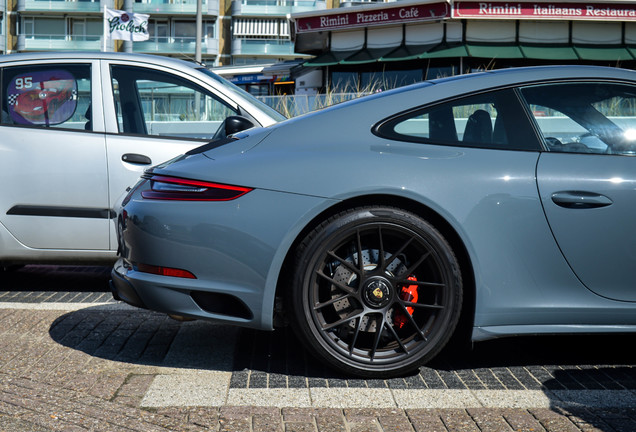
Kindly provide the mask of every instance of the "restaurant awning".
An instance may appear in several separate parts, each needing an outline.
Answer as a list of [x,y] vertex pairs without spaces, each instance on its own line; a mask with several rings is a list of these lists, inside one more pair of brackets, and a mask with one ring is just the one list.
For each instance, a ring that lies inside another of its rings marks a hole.
[[632,60],[636,59],[636,47],[620,46],[561,45],[517,44],[476,44],[472,43],[452,44],[443,43],[430,45],[402,45],[398,47],[382,48],[365,48],[357,50],[328,52],[304,63],[304,66],[329,66],[339,64],[348,65],[379,62],[388,62],[435,58],[470,57],[493,59],[518,59],[573,60],[590,60],[611,61]]

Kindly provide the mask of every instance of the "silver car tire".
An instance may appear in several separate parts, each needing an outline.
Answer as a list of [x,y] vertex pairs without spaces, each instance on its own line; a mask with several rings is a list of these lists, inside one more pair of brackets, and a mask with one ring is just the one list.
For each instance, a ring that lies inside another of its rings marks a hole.
[[459,265],[451,247],[438,230],[415,214],[399,209],[379,206],[351,209],[328,219],[312,231],[299,246],[293,282],[287,296],[294,330],[311,353],[331,367],[348,374],[376,378],[398,376],[411,372],[438,354],[451,337],[459,319],[462,301],[462,281]]

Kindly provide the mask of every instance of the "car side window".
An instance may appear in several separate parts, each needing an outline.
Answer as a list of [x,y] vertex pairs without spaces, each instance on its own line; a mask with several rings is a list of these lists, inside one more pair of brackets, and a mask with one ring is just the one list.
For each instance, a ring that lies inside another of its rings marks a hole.
[[92,130],[91,105],[91,88],[90,65],[83,65],[54,64],[43,66],[32,65],[9,67],[3,68],[1,89],[2,99],[2,116],[0,121],[2,125],[28,126],[84,130]]
[[636,154],[636,86],[616,83],[606,83],[591,82],[587,83],[566,83],[532,86],[520,90],[542,135],[547,151],[601,154],[618,154],[629,155]]
[[515,94],[510,90],[501,90],[468,97],[424,108],[390,120],[376,129],[375,133],[388,138],[406,141],[458,146],[518,150],[538,150],[539,146]]
[[120,133],[211,140],[225,118],[232,115],[236,115],[237,111],[206,90],[187,80],[172,74],[152,69],[124,66],[112,66],[111,72],[116,112]]

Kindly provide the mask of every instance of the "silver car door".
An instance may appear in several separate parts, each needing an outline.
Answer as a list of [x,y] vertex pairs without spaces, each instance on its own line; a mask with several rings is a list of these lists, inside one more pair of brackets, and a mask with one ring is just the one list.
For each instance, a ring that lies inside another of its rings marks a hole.
[[[137,65],[112,63],[103,66],[103,72],[109,74],[103,85],[108,87],[105,106],[113,132],[107,135],[110,205],[114,208],[125,192],[127,187],[134,185],[145,169],[184,153],[211,140],[225,118],[240,113],[237,107],[183,74],[147,65]],[[116,248],[115,225],[111,224],[111,248]]]
[[522,90],[549,150],[541,155],[537,169],[538,186],[545,212],[556,241],[573,271],[587,288],[601,296],[622,301],[636,301],[636,226],[633,219],[636,214],[636,135],[636,86],[627,84],[597,83],[569,83],[533,87]]
[[108,199],[105,141],[101,116],[101,87],[92,84],[100,81],[100,72],[96,61],[71,62],[67,61],[49,62],[43,64],[31,62],[3,67],[2,94],[3,111],[0,132],[2,136],[0,166],[4,181],[0,182],[0,221],[2,228],[7,230],[14,240],[12,245],[4,245],[8,249],[104,250],[109,248],[108,227],[111,214]]

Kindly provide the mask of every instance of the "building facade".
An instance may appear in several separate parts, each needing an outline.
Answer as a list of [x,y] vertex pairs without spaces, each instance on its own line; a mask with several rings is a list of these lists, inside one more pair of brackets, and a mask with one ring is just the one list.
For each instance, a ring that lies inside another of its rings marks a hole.
[[[195,59],[197,0],[0,0],[0,53],[7,54],[18,52],[47,51],[98,51],[104,49],[103,12],[105,7],[150,15],[149,24],[150,40],[131,43],[106,40],[106,51],[127,51],[155,54],[190,59]],[[324,0],[200,0],[202,28],[201,55],[203,61],[212,66],[237,64],[241,65],[282,61],[296,58],[293,41],[290,36],[288,14],[327,8]]]
[[296,52],[316,56],[301,65],[305,72],[312,68],[322,74],[321,85],[336,90],[369,86],[377,90],[442,76],[448,76],[479,70],[520,66],[559,64],[588,64],[636,68],[636,3],[631,1],[613,1],[595,0],[586,2],[566,0],[554,2],[544,0],[526,1],[457,1],[422,0],[367,5],[295,14],[291,16]]

